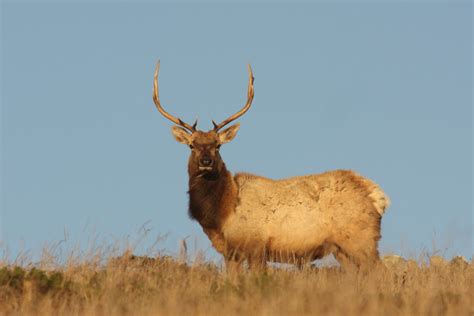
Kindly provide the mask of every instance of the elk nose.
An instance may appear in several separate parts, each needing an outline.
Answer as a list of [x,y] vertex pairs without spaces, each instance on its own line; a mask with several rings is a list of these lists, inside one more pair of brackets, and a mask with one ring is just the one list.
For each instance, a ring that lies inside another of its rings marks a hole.
[[201,166],[206,167],[208,167],[212,165],[213,161],[211,158],[207,157],[202,157],[204,158],[201,158],[199,162]]

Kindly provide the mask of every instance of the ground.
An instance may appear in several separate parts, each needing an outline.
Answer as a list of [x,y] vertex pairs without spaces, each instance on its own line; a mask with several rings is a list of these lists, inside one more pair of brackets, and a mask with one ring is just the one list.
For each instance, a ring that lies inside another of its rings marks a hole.
[[473,277],[474,267],[472,263],[459,260],[453,263],[433,260],[404,261],[394,257],[385,265],[381,264],[369,272],[345,271],[337,267],[306,267],[302,270],[286,267],[272,267],[265,271],[243,271],[236,273],[227,273],[221,265],[201,261],[197,263],[185,262],[168,256],[140,257],[127,254],[118,257],[77,259],[58,265],[24,263],[20,265],[4,263],[0,270],[0,314],[43,315],[49,314],[68,315],[279,315],[425,315],[472,315],[474,286]]

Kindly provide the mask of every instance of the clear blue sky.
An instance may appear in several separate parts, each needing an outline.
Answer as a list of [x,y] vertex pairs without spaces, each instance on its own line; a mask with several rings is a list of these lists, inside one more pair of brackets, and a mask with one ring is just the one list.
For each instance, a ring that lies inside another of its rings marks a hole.
[[411,255],[433,250],[433,244],[447,256],[458,254],[472,257],[472,6],[469,1],[423,2],[329,2],[289,4],[251,3],[95,3],[23,2],[9,1],[2,3],[2,143],[1,240],[13,256],[20,250],[39,251],[45,242],[53,243],[63,239],[66,231],[68,244],[85,244],[94,236],[107,244],[127,236],[136,237],[145,222],[149,238],[168,233],[168,239],[161,244],[169,253],[176,253],[178,239],[188,236],[212,258],[214,254],[199,225],[187,217],[187,148],[175,142],[170,133],[171,124],[156,111],[151,96],[155,60],[161,58],[160,93],[162,103],[170,112],[190,122],[199,117],[201,129],[211,128],[211,119],[221,120],[240,108],[245,103],[247,80],[246,63],[252,63],[255,76],[255,98],[251,110],[240,120],[241,128],[235,140],[221,149],[225,161],[231,171],[246,171],[273,178],[322,172],[333,169],[352,169],[378,182],[393,200],[383,220],[380,251]]

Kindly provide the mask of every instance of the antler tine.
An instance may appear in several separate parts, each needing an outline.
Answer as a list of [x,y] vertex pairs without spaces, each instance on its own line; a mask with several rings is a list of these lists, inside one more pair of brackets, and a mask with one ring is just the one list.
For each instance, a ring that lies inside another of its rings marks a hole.
[[180,119],[176,117],[173,116],[164,110],[159,100],[158,83],[158,74],[160,66],[160,61],[158,60],[155,71],[154,76],[154,83],[153,100],[158,110],[163,116],[171,121],[176,124],[185,128],[191,132],[194,132],[196,129],[197,122],[192,126],[186,123]]
[[214,126],[214,130],[217,131],[219,130],[231,122],[235,120],[247,112],[251,106],[253,100],[254,94],[254,88],[253,84],[254,80],[253,73],[250,64],[248,64],[249,77],[249,81],[247,98],[247,102],[245,106],[239,111],[233,115],[223,121],[219,124],[218,124],[213,121],[212,122]]

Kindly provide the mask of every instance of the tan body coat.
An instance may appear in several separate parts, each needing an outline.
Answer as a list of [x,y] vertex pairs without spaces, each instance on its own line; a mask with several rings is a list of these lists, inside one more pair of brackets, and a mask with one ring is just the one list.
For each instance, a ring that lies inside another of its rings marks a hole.
[[205,230],[216,249],[227,257],[232,256],[240,260],[244,258],[296,263],[301,260],[310,261],[333,252],[339,260],[349,259],[357,264],[378,259],[377,244],[380,237],[380,219],[385,209],[389,204],[389,200],[375,183],[351,171],[337,170],[321,174],[296,177],[280,180],[274,180],[243,173],[232,177],[234,200],[228,198],[225,204],[220,206],[222,219],[219,229]]

